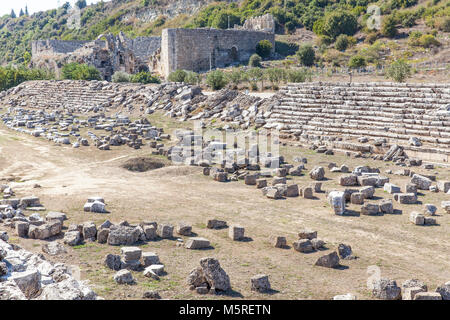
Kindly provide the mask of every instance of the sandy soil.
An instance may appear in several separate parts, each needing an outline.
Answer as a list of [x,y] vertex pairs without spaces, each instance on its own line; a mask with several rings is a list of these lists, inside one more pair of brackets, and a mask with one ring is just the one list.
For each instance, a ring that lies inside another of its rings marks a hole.
[[[164,240],[151,242],[141,245],[143,250],[157,252],[168,273],[159,282],[147,279],[141,273],[133,272],[138,284],[131,286],[119,286],[112,279],[114,272],[103,266],[103,258],[108,253],[120,253],[119,247],[91,243],[68,249],[68,254],[57,257],[46,256],[49,260],[66,262],[80,266],[82,278],[90,280],[91,284],[100,295],[108,299],[140,299],[144,290],[157,289],[163,298],[176,299],[266,299],[331,299],[335,294],[354,293],[361,299],[371,298],[366,286],[368,266],[379,266],[383,277],[393,278],[400,284],[406,279],[417,278],[426,282],[431,290],[450,279],[450,216],[440,209],[440,202],[450,196],[439,193],[424,192],[418,199],[423,203],[432,203],[439,207],[438,226],[420,227],[409,223],[409,212],[422,209],[422,205],[393,205],[399,214],[379,216],[335,216],[322,193],[314,200],[297,198],[275,201],[264,198],[256,187],[246,186],[241,182],[219,183],[202,175],[200,167],[167,167],[143,173],[130,172],[120,167],[129,157],[150,156],[150,149],[134,150],[127,147],[115,148],[106,152],[91,147],[78,149],[56,146],[49,142],[13,132],[0,125],[0,183],[9,180],[18,197],[36,195],[49,211],[65,211],[69,218],[66,225],[88,221],[101,223],[106,219],[116,222],[126,220],[133,224],[147,219],[175,224],[183,221],[192,224],[195,233],[210,240],[214,249],[202,251],[187,250],[176,246],[176,240]],[[207,256],[217,257],[230,277],[234,292],[228,296],[199,296],[188,290],[185,280],[190,270],[197,266],[200,258]],[[326,241],[328,250],[304,255],[291,249],[272,248],[268,240],[270,235],[287,236],[289,246],[296,240],[298,231],[304,227],[317,230],[319,238]],[[308,158],[307,169],[319,164],[325,166],[330,162],[354,166],[364,164],[379,167],[382,172],[389,168],[396,170],[391,163],[361,159],[352,159],[343,155],[323,156],[309,150],[283,146],[282,151],[290,162],[293,156],[301,155]],[[313,266],[318,257],[335,249],[339,243],[350,244],[358,260],[342,261],[342,269],[330,269]],[[249,242],[234,242],[229,239],[227,229],[215,231],[205,228],[207,218],[218,218],[244,226]],[[250,277],[260,273],[268,274],[275,293],[269,296],[250,292]],[[86,198],[95,195],[104,196],[111,214],[85,214],[82,209]],[[40,253],[43,241],[19,239],[10,229],[11,241]],[[336,188],[338,174],[327,171],[323,189]],[[438,166],[427,173],[437,173],[439,178],[450,180],[449,167]],[[389,175],[392,181],[403,187],[409,178]],[[302,186],[312,182],[307,175],[292,180]],[[377,199],[393,197],[377,188]],[[37,182],[42,188],[32,188]],[[413,168],[417,172],[425,172],[419,168]],[[354,210],[358,210],[357,206],[349,206]]]

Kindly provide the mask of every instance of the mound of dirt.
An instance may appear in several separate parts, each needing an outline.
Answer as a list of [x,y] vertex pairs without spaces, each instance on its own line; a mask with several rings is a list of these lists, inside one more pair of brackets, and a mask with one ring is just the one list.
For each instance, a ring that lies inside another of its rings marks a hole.
[[140,158],[135,158],[127,160],[121,167],[130,171],[137,172],[145,172],[165,167],[166,165],[163,161],[155,159],[142,157],[138,157]]

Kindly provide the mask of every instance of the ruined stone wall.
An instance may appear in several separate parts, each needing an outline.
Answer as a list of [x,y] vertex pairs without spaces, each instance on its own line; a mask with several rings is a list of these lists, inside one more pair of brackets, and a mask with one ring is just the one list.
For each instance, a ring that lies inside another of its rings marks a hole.
[[40,55],[44,53],[48,54],[51,53],[58,53],[67,54],[75,51],[81,48],[86,44],[91,41],[71,41],[49,40],[39,40],[37,41],[32,41],[32,56],[36,56]]
[[249,58],[255,52],[257,43],[262,40],[270,40],[275,48],[275,35],[271,33],[255,31],[241,30],[222,30],[206,28],[204,29],[165,29],[162,34],[160,71],[162,75],[166,77],[172,72],[178,69],[190,70],[197,72],[206,71],[212,68],[222,68],[234,64],[246,62]]

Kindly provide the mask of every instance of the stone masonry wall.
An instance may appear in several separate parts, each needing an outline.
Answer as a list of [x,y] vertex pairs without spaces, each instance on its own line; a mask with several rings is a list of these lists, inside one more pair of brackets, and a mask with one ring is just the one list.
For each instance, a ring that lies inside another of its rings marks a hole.
[[197,72],[210,70],[210,67],[219,68],[248,60],[251,54],[255,53],[256,46],[260,40],[270,40],[275,47],[275,35],[271,33],[255,31],[241,30],[222,30],[206,28],[204,29],[165,29],[162,34],[161,51],[161,60],[159,72],[166,77],[172,72],[178,69],[183,69]]

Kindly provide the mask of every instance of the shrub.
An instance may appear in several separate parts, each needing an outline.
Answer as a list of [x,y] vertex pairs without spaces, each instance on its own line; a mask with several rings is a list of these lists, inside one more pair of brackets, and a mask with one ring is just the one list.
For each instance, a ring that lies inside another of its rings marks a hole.
[[62,67],[62,75],[64,79],[77,80],[101,80],[100,72],[94,67],[90,66],[86,64],[81,64],[74,62],[67,64]]
[[184,82],[187,75],[187,72],[183,70],[177,70],[169,74],[168,80],[171,82]]
[[257,44],[256,48],[256,52],[260,57],[265,58],[269,57],[273,48],[273,46],[271,42],[267,40],[262,40]]
[[289,70],[288,75],[288,81],[292,83],[299,83],[312,80],[311,79],[311,73],[305,68],[301,69],[295,70]]
[[288,21],[285,25],[285,32],[288,34],[292,34],[294,33],[296,29],[296,25],[292,21]]
[[250,57],[249,62],[249,66],[252,67],[261,67],[261,63],[262,59],[258,54],[254,54]]
[[19,67],[13,67],[9,66],[7,67],[0,67],[0,91],[6,90],[12,87],[16,86],[25,81],[36,80],[44,80],[55,79],[54,74],[47,70],[41,69],[30,69],[23,66]]
[[368,34],[365,40],[367,42],[370,44],[372,44],[378,39],[379,35],[379,34],[375,32],[372,32]]
[[232,83],[235,89],[239,86],[239,85],[244,79],[245,78],[243,73],[241,69],[237,68],[236,68],[231,71],[231,72],[227,74],[228,82]]
[[340,51],[344,51],[348,48],[349,44],[349,40],[347,35],[342,34],[338,36],[335,43],[335,49],[339,50]]
[[428,48],[432,46],[440,46],[441,44],[434,36],[430,34],[425,34],[427,35],[422,35],[419,40],[421,46],[425,48]]
[[207,84],[214,90],[219,90],[226,86],[227,83],[226,78],[222,70],[215,70],[209,73],[208,74],[206,80]]
[[306,66],[311,66],[314,64],[315,56],[315,52],[313,48],[310,44],[303,44],[297,52],[297,55],[299,59],[300,63]]
[[355,55],[351,57],[348,64],[350,68],[356,69],[357,68],[365,67],[366,65],[366,60],[363,56],[359,55]]
[[389,15],[389,16],[384,17],[382,21],[381,32],[384,36],[392,38],[396,36],[397,34],[397,29],[396,25],[397,23],[395,18],[393,15]]
[[323,34],[329,36],[334,39],[340,34],[353,35],[357,30],[358,25],[357,20],[355,16],[349,12],[340,10],[342,11],[332,11],[326,15],[323,25],[323,31],[322,29]]
[[149,72],[144,71],[140,72],[131,76],[130,80],[134,83],[139,83],[146,84],[155,83],[159,84],[161,82],[159,78],[155,76],[154,76]]
[[252,87],[253,90],[257,90],[257,82],[259,81],[263,81],[264,79],[264,73],[261,68],[255,67],[250,69],[249,69],[246,74],[247,79],[250,83]]
[[401,59],[400,59],[390,64],[386,71],[386,77],[394,80],[398,82],[402,82],[411,75],[411,67],[405,60]]
[[112,77],[112,82],[117,83],[123,83],[130,82],[130,74],[120,71],[118,71],[114,73]]
[[296,43],[290,42],[276,41],[275,44],[275,51],[279,54],[283,56],[286,56],[293,55],[298,51],[299,47]]
[[446,32],[450,32],[450,17],[442,17],[444,18],[437,19],[436,23],[435,23],[437,28],[442,31]]
[[184,80],[185,83],[193,85],[199,85],[201,82],[201,78],[200,74],[196,73],[197,72],[188,71]]

